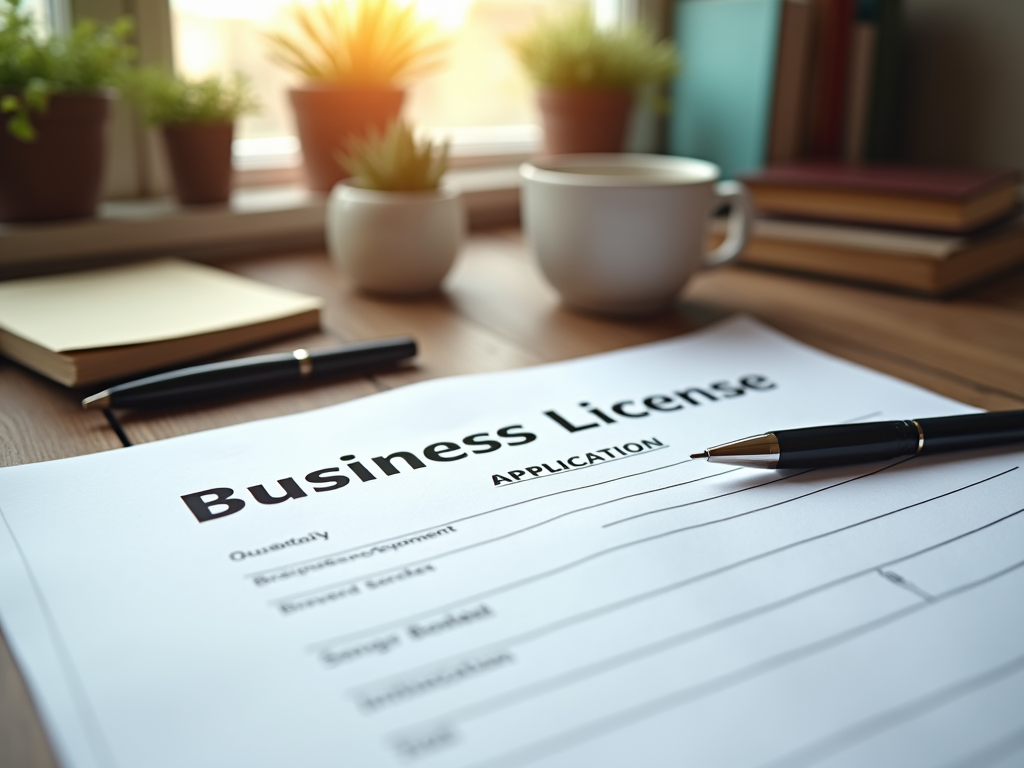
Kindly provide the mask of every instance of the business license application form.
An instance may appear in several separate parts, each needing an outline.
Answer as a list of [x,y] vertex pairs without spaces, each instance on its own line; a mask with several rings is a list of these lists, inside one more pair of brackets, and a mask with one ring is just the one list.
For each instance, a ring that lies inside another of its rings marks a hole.
[[762,471],[689,460],[691,451],[760,431],[828,423],[938,416],[971,410],[947,399],[814,351],[748,319],[736,318],[691,336],[537,368],[427,382],[330,408],[100,454],[0,470],[0,621],[63,766],[193,766],[446,766],[990,766],[1024,765],[1024,453],[993,450],[831,469]]

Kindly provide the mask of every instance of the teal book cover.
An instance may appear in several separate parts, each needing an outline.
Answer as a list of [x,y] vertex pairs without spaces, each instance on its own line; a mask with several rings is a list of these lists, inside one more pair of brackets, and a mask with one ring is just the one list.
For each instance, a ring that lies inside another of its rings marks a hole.
[[709,160],[721,166],[723,179],[760,169],[764,164],[769,144],[778,42],[783,0],[680,0],[676,6],[674,35],[684,65],[673,83],[669,124],[669,150],[672,154]]

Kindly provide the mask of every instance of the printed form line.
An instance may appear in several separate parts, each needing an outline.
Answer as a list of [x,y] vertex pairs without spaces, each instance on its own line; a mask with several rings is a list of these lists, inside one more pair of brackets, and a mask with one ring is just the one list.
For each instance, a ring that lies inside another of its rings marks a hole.
[[[587,667],[522,687],[522,691],[543,687],[547,690],[588,676],[594,672],[582,673],[583,669],[599,672],[714,633],[752,618],[757,617],[833,588],[867,576],[879,569],[891,567],[949,545],[997,525],[1024,512],[1024,507],[986,524],[894,559],[868,567],[771,602],[678,634],[595,663]],[[612,612],[639,602],[634,598],[565,618],[523,633],[462,651],[452,655],[365,683],[351,689],[350,694],[357,694],[368,689],[377,688],[458,660],[464,657],[502,648],[516,647],[603,614]],[[465,708],[470,715],[488,710],[488,700],[483,700]],[[467,719],[460,710],[444,717]],[[516,692],[507,692],[493,699],[504,699]]]
[[765,764],[760,768],[781,768],[785,766],[802,766],[812,764],[829,755],[843,750],[874,735],[894,728],[928,713],[937,708],[1024,671],[1024,655],[1020,655],[1003,664],[972,677],[961,680],[936,692],[919,697],[902,705],[886,710],[781,758]]
[[682,689],[608,717],[599,719],[563,734],[476,764],[472,768],[482,768],[507,764],[529,756],[547,755],[654,716],[663,712],[743,683],[758,676],[833,648],[928,609],[940,602],[990,582],[1024,566],[1023,561],[1001,572],[962,586],[937,596],[934,602],[922,602],[859,626],[786,652],[707,682]]
[[[245,574],[244,578],[252,578],[281,571],[334,557],[340,557],[355,552],[456,524],[514,507],[551,497],[599,486],[655,472],[693,462],[694,460],[688,457],[682,460],[658,467],[609,479],[595,483],[570,488],[522,500],[444,522],[389,537],[316,557],[299,560]],[[883,412],[879,411],[845,420],[837,423],[852,423],[879,415]],[[621,458],[630,458],[648,455],[659,448]],[[662,448],[672,447],[667,445]]]
[[[778,502],[735,515],[675,529],[606,548],[548,570],[489,589],[443,605],[370,628],[318,642],[307,648],[314,649],[347,641],[403,624],[408,621],[438,613],[556,575],[614,553],[669,536],[735,519],[755,512],[777,507],[806,496],[806,494]],[[901,463],[906,459],[868,473],[844,480],[818,490],[826,490],[877,474]]]
[[[719,520],[687,526],[611,547],[541,573],[536,574],[438,606],[364,629],[327,639],[307,646],[307,650],[314,651],[397,627],[411,621],[451,609],[554,576],[617,551],[640,545],[679,533],[734,519],[739,516],[733,516]],[[802,540],[744,559],[651,591],[635,599],[646,599],[720,573],[817,539],[823,538],[966,489],[994,479],[1017,469],[1013,467],[995,475],[932,498],[837,529]],[[901,463],[902,461],[825,488],[831,488],[874,475]],[[789,499],[757,509],[758,511],[783,505],[796,499]]]
[[[547,498],[603,485],[638,476],[655,472],[693,462],[689,457],[680,461],[646,470],[617,477],[595,483],[562,490],[529,498],[423,528],[352,547],[341,551],[297,561],[266,569],[245,574],[245,579],[280,571],[334,557],[339,557],[365,549],[470,520],[500,511]],[[633,456],[642,456],[651,451],[644,454],[636,454]]]
[[335,589],[379,575],[390,573],[401,567],[409,567],[431,562],[510,538],[535,529],[572,515],[631,498],[674,488],[710,479],[742,469],[741,467],[729,470],[623,496],[570,510],[522,528],[423,558],[394,565],[384,569],[283,596],[267,601],[272,605],[279,605],[295,599]]

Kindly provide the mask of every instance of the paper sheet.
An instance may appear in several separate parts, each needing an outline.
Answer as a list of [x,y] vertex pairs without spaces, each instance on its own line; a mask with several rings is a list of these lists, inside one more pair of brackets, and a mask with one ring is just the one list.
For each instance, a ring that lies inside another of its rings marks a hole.
[[537,368],[428,382],[331,408],[96,455],[0,470],[0,621],[65,766],[589,766],[1020,766],[1024,756],[1024,453],[994,450],[828,470],[769,472],[690,461],[690,451],[759,431],[847,421],[924,417],[970,411],[965,406],[804,347],[748,319],[738,318],[684,338]]

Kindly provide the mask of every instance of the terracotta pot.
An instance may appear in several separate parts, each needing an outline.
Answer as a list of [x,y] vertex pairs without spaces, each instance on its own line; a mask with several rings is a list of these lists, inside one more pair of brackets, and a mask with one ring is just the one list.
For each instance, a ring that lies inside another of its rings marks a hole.
[[99,92],[58,94],[51,97],[46,113],[33,112],[30,117],[37,130],[36,141],[25,143],[11,136],[6,129],[6,116],[0,117],[0,221],[33,221],[77,218],[94,216],[99,204],[106,153],[108,117],[114,92]]
[[435,191],[403,192],[367,190],[343,181],[337,185],[328,200],[326,216],[326,235],[328,250],[335,263],[350,275],[354,283],[362,290],[376,293],[405,296],[429,293],[437,290],[454,262],[466,231],[466,214],[460,194],[455,189],[443,188]]
[[193,124],[165,125],[162,130],[178,199],[184,205],[224,203],[229,199],[231,190],[233,123],[211,123],[207,124]]
[[549,89],[538,92],[538,98],[545,138],[545,150],[547,154],[619,152],[624,148],[628,121],[633,101],[632,91],[608,90],[571,90]]
[[294,111],[305,167],[307,184],[312,190],[327,191],[348,175],[337,162],[336,156],[353,136],[364,136],[371,129],[380,130],[399,116],[404,96],[401,90],[327,86],[311,86],[290,90],[289,95]]

